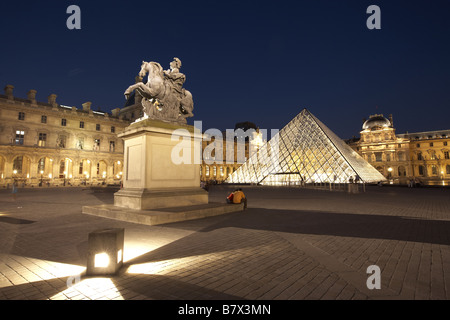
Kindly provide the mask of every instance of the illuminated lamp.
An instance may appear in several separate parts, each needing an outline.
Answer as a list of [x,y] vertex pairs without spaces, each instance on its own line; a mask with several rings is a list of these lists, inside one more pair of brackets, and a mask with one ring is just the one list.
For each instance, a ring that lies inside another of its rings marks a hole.
[[93,275],[112,275],[118,272],[118,270],[122,267],[123,263],[124,233],[124,228],[112,228],[110,229],[105,229],[97,230],[89,234],[88,239],[88,247],[87,268],[86,273],[88,276]]

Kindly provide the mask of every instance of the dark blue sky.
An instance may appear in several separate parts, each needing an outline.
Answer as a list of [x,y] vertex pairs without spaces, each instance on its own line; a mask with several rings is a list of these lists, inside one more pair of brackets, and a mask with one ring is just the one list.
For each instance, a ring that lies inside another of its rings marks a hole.
[[[0,27],[2,40],[0,66],[1,85],[11,84],[15,86],[15,95],[25,98],[28,90],[36,89],[38,101],[46,101],[49,94],[56,93],[60,104],[80,107],[85,101],[92,101],[94,111],[99,107],[105,112],[125,104],[123,92],[131,84],[139,71],[142,60],[159,62],[166,70],[173,57],[179,57],[183,63],[181,70],[187,77],[184,87],[193,93],[195,120],[203,120],[203,128],[233,128],[236,122],[251,121],[263,129],[281,128],[305,107],[343,139],[359,134],[363,118],[375,113],[393,114],[397,133],[450,129],[450,2],[446,0],[418,1],[326,1],[320,0],[300,1],[124,1],[76,1],[10,2],[2,4]],[[66,29],[67,7],[76,3],[81,9],[81,30]],[[366,9],[373,3],[381,8],[381,30],[368,30]]]

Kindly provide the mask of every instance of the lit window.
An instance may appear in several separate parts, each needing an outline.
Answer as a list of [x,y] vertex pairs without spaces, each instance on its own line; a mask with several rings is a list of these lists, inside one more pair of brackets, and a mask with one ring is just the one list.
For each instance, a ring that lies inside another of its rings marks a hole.
[[65,178],[66,174],[66,165],[65,160],[61,160],[60,162],[59,177],[60,178]]
[[13,162],[13,173],[20,174],[22,173],[23,157],[21,156],[19,156],[15,158]]
[[433,176],[434,175],[437,175],[437,169],[436,165],[432,165],[431,167]]
[[38,167],[37,172],[41,174],[43,174],[43,173],[45,170],[45,158],[41,158],[38,163]]
[[39,133],[39,135],[38,146],[43,147],[46,145],[46,141],[47,135],[46,133]]
[[23,145],[24,141],[24,131],[20,130],[18,130],[16,131],[15,144],[18,145]]
[[100,148],[100,139],[94,139],[94,145],[93,147],[95,151],[98,151]]

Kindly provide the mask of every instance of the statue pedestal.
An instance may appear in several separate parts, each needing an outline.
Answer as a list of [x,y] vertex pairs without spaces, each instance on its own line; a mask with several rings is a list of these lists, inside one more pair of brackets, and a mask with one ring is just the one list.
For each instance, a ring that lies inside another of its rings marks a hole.
[[[208,193],[200,187],[200,159],[194,162],[195,153],[200,157],[202,137],[201,133],[195,133],[192,126],[171,124],[154,120],[146,119],[128,126],[119,136],[124,139],[124,157],[123,188],[114,194],[114,205],[82,206],[82,213],[106,218],[147,225],[156,225],[203,218],[244,210],[243,204],[226,204],[224,195],[224,203],[208,203]],[[176,164],[180,158],[185,159],[184,163]]]
[[202,134],[194,132],[194,126],[172,124],[155,120],[146,119],[131,125],[117,136],[124,139],[124,157],[123,188],[114,194],[114,205],[119,207],[142,210],[208,204],[208,193],[200,187],[200,166],[198,158],[196,165],[194,157],[196,152],[200,156],[201,148]]

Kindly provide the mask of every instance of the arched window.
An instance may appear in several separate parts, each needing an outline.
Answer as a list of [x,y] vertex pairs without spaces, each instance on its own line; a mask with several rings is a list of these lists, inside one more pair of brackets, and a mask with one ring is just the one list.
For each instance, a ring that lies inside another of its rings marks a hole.
[[37,173],[40,174],[44,172],[45,172],[45,158],[41,158],[38,163]]
[[399,166],[398,169],[398,174],[400,177],[405,176],[406,176],[406,170],[404,166]]
[[13,172],[17,174],[22,174],[23,161],[23,157],[21,156],[19,156],[15,158],[13,162]]

